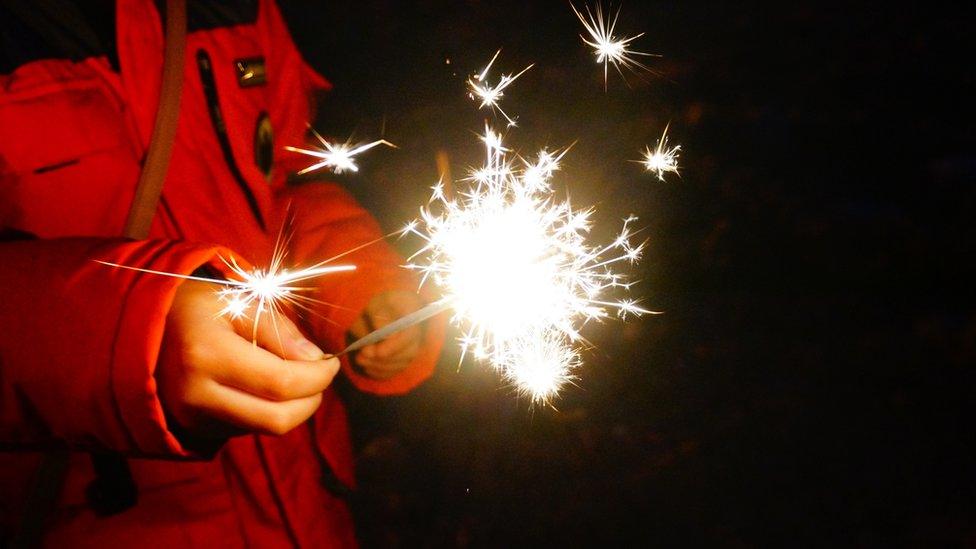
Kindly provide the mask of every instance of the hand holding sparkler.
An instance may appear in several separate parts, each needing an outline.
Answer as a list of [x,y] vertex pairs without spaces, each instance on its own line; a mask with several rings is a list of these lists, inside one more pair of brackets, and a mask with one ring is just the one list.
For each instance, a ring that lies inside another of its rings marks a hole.
[[[422,324],[414,324],[393,333],[388,337],[347,351],[359,350],[354,356],[355,363],[371,378],[383,380],[391,378],[408,367],[419,352],[424,339],[424,329]],[[422,300],[415,292],[399,291],[388,291],[375,296],[368,304],[363,314],[351,327],[349,332],[353,337],[360,338],[420,309],[423,304]]]
[[167,318],[164,341],[155,374],[160,400],[171,417],[192,436],[211,439],[251,432],[281,435],[305,421],[320,405],[322,394],[339,370],[339,359],[325,357],[321,350],[302,336],[297,327],[283,314],[254,323],[254,315],[228,316],[222,313],[226,303],[214,292],[212,284],[188,279],[179,286]]
[[[425,240],[408,267],[422,274],[422,282],[432,282],[444,297],[422,309],[418,296],[399,291],[376,296],[349,332],[358,339],[339,354],[357,351],[356,361],[372,378],[389,379],[407,367],[420,348],[420,323],[443,310],[452,310],[454,323],[463,329],[461,349],[490,364],[535,401],[546,402],[576,376],[572,373],[580,362],[579,353],[585,341],[579,331],[585,323],[611,316],[651,313],[630,299],[614,299],[606,294],[630,289],[631,284],[616,267],[637,261],[644,245],[631,243],[633,216],[626,219],[619,235],[610,244],[594,245],[589,239],[591,209],[578,209],[556,196],[551,180],[568,148],[552,153],[543,149],[533,162],[517,155],[518,163],[511,160],[500,134],[487,127],[482,138],[486,152],[486,163],[470,175],[471,187],[458,198],[447,198],[442,183],[435,185],[430,207],[421,209],[421,219],[402,230]],[[354,249],[307,268],[290,271],[282,268],[284,243],[267,270],[246,271],[231,262],[226,264],[240,280],[225,282],[219,296],[223,304],[214,314],[232,325],[250,317],[247,309],[253,306],[252,339],[258,352],[261,315],[267,311],[277,328],[283,301],[307,309],[309,304],[324,304],[302,294],[298,282],[354,266],[325,266]],[[599,4],[593,13],[586,7],[587,18],[572,6],[592,40],[582,39],[596,50],[597,61],[604,65],[605,84],[608,66],[648,69],[634,57],[651,55],[628,48],[641,34],[622,39],[613,36],[617,15],[606,22]],[[381,144],[394,146],[383,140],[357,146],[330,143],[312,129],[322,149],[285,148],[320,159],[299,173],[330,167],[336,173],[358,170],[353,157]],[[468,81],[469,97],[501,113],[511,127],[516,121],[497,105],[508,87],[534,65],[512,75],[503,75],[494,87],[484,82],[498,56],[497,52],[488,64]],[[643,165],[662,179],[665,172],[677,173],[678,145],[668,149],[666,128],[654,151],[647,147]],[[260,399],[268,392],[245,380],[231,386],[246,393],[252,388]],[[312,396],[272,391],[271,399],[306,400]],[[280,343],[282,359],[293,358],[292,351]],[[213,282],[195,277],[151,271],[163,275]]]

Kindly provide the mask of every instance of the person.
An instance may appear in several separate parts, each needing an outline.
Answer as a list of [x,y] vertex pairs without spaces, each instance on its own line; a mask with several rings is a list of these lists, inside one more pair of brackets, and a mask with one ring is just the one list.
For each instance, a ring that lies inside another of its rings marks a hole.
[[[331,86],[303,61],[273,0],[190,2],[179,118],[164,187],[147,240],[120,238],[152,132],[160,93],[164,45],[163,4],[152,0],[34,1],[0,1],[0,379],[0,517],[3,539],[12,540],[26,521],[37,521],[38,486],[53,487],[53,505],[40,513],[44,546],[345,546],[356,544],[346,493],[355,484],[346,413],[332,385],[340,371],[357,389],[383,395],[407,393],[432,374],[443,336],[442,321],[410,329],[362,350],[352,359],[326,358],[352,339],[424,305],[413,280],[398,266],[403,260],[383,241],[362,248],[341,259],[358,269],[315,279],[313,298],[322,304],[300,318],[259,322],[225,318],[213,284],[108,267],[93,260],[181,274],[228,275],[223,258],[267,266],[288,218],[288,264],[309,265],[381,237],[379,225],[340,185],[324,182],[295,184],[287,178],[307,161],[284,151],[284,145],[302,145],[311,115],[310,96]],[[57,449],[69,449],[60,474],[38,466]],[[133,492],[117,502],[119,479],[128,480]]]

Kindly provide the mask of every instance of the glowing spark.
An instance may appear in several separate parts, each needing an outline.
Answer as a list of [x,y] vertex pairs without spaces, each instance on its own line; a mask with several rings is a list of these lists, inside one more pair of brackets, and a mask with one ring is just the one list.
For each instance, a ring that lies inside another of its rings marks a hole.
[[659,139],[655,148],[646,147],[644,154],[644,159],[640,161],[644,166],[647,171],[656,172],[659,180],[664,181],[664,172],[671,172],[679,175],[679,169],[677,161],[681,147],[679,144],[668,149],[668,127],[667,125],[660,139]]
[[323,168],[331,168],[333,173],[340,174],[344,171],[356,172],[360,169],[354,161],[354,157],[361,153],[380,145],[396,148],[394,144],[382,139],[369,143],[351,146],[348,142],[340,144],[329,143],[313,128],[309,128],[321,144],[324,149],[314,150],[285,146],[286,150],[312,156],[322,160],[296,173],[300,175]]
[[549,402],[565,384],[576,379],[572,373],[580,364],[579,352],[551,334],[543,334],[539,337],[529,337],[516,342],[514,352],[505,358],[504,369],[505,376],[523,394],[528,396],[535,402]]
[[232,319],[247,318],[253,314],[252,340],[256,345],[258,325],[263,315],[269,314],[277,328],[276,316],[284,314],[284,305],[290,305],[314,313],[313,306],[331,305],[304,294],[315,290],[315,286],[301,286],[303,282],[329,274],[355,270],[355,265],[328,265],[341,257],[373,243],[369,243],[307,267],[293,269],[283,268],[288,240],[279,237],[268,268],[246,269],[240,266],[234,258],[220,258],[233,276],[226,280],[140,268],[98,260],[94,261],[108,266],[182,279],[211,283],[218,286],[217,295],[224,305],[219,314]]
[[535,65],[531,64],[515,75],[503,75],[495,86],[489,86],[483,82],[487,76],[488,72],[502,50],[498,50],[491,60],[480,73],[469,78],[468,82],[470,90],[469,95],[472,99],[481,101],[479,108],[483,108],[488,107],[499,112],[508,122],[509,127],[516,126],[515,120],[507,115],[500,107],[498,103],[504,94],[504,90],[523,74]]
[[597,3],[593,12],[586,6],[586,18],[571,2],[571,7],[584,26],[591,40],[580,34],[582,41],[593,48],[597,63],[602,63],[604,67],[605,89],[608,81],[608,66],[612,64],[623,78],[621,67],[631,70],[641,69],[647,71],[651,71],[648,67],[637,60],[635,56],[650,56],[657,57],[657,55],[631,50],[630,43],[644,35],[644,32],[631,37],[617,38],[613,34],[620,11],[619,7],[611,21],[604,20],[601,4]]
[[472,178],[470,188],[453,200],[435,192],[434,206],[422,208],[420,220],[409,224],[402,232],[418,235],[426,242],[407,265],[439,288],[453,311],[453,322],[462,328],[461,349],[493,365],[520,390],[539,402],[549,401],[568,380],[579,362],[578,347],[583,340],[578,330],[588,321],[606,318],[610,312],[620,315],[650,313],[632,301],[613,301],[603,294],[628,287],[625,277],[612,269],[617,263],[637,261],[644,244],[632,244],[631,218],[625,219],[621,234],[609,245],[595,246],[587,241],[592,210],[573,210],[568,200],[557,200],[550,182],[566,150],[551,153],[544,150],[532,161],[521,159],[517,165],[507,159],[500,135],[486,127],[484,136],[486,163]]

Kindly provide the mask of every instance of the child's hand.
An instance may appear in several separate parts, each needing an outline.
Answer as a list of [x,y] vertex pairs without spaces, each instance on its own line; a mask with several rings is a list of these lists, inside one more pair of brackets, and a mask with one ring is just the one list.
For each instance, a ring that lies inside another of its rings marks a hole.
[[[416,325],[394,334],[381,342],[362,348],[354,357],[355,363],[370,377],[383,380],[391,378],[406,368],[418,354],[423,340],[423,325]],[[375,296],[368,304],[363,314],[350,328],[351,335],[355,338],[359,338],[395,320],[421,308],[424,304],[417,294],[405,291],[390,291]]]
[[159,397],[168,414],[190,435],[202,438],[218,438],[249,432],[281,435],[302,423],[320,406],[322,395],[340,367],[336,358],[325,359],[321,350],[302,336],[296,326],[289,320],[277,315],[277,327],[268,313],[262,315],[256,331],[257,346],[252,345],[253,322],[247,319],[231,320],[220,315],[222,305],[216,295],[214,285],[188,280],[179,287],[167,318],[163,345],[155,376],[159,386]]

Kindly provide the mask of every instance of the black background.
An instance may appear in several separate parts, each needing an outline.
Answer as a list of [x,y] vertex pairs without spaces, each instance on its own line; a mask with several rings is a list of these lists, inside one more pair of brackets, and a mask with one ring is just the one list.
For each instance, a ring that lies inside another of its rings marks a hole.
[[[322,101],[316,126],[328,135],[371,140],[383,136],[401,146],[364,154],[361,173],[341,178],[390,231],[416,216],[438,175],[434,154],[446,151],[456,179],[481,158],[477,134],[490,114],[465,97],[464,81],[502,48],[496,67],[506,73],[537,64],[508,90],[502,106],[520,119],[507,142],[525,152],[577,142],[556,181],[579,204],[597,205],[595,238],[609,238],[627,213],[639,214],[649,243],[634,293],[665,315],[588,327],[586,334],[598,347],[586,355],[578,387],[566,390],[551,408],[533,407],[483,367],[448,351],[434,379],[407,397],[380,399],[349,392],[361,488],[355,504],[360,537],[369,546],[604,545],[625,542],[662,546],[976,546],[976,479],[971,451],[976,350],[972,255],[976,205],[973,103],[972,13],[942,11],[933,5],[764,4],[627,1],[622,7],[618,33],[647,32],[635,46],[664,56],[648,62],[660,75],[612,77],[605,92],[602,71],[578,37],[581,27],[566,2],[366,0],[344,3],[283,2],[286,17],[307,60],[337,85]],[[681,177],[661,182],[632,163],[670,121],[673,140],[682,144]]]

